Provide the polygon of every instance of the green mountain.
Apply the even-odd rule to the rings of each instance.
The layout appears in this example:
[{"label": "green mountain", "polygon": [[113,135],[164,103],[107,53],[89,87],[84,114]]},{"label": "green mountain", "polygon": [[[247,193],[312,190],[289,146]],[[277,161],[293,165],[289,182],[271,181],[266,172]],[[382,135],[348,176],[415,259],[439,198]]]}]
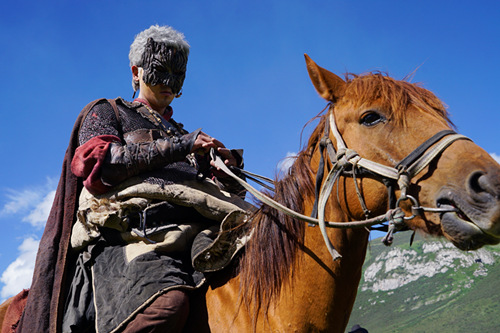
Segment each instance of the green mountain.
[{"label": "green mountain", "polygon": [[433,238],[424,240],[416,238],[411,247],[409,243],[410,233],[395,234],[395,243],[390,247],[385,247],[379,238],[371,241],[363,269],[363,273],[347,332],[357,323],[371,333],[384,332],[500,332],[500,247],[485,247],[477,251],[466,252],[458,250],[449,242]]}]

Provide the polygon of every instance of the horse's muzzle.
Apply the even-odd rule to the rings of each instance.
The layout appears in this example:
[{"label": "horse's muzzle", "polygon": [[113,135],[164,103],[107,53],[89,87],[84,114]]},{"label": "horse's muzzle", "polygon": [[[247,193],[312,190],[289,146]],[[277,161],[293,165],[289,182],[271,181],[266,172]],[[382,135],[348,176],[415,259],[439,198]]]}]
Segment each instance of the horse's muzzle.
[{"label": "horse's muzzle", "polygon": [[472,250],[477,249],[484,245],[500,243],[500,178],[495,171],[489,174],[482,171],[474,171],[465,179],[465,190],[454,188],[443,188],[437,200],[438,206],[451,206],[457,210],[454,212],[448,212],[441,215],[441,223],[443,231],[447,237],[459,248],[463,250]]}]

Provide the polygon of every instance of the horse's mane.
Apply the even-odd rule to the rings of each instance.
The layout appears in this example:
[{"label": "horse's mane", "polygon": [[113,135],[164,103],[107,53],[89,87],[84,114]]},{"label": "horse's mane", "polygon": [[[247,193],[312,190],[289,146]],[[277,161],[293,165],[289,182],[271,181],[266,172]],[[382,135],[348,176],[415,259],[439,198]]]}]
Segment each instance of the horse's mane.
[{"label": "horse's mane", "polygon": [[[242,291],[241,295],[242,301],[253,313],[255,319],[260,309],[266,314],[272,301],[277,300],[283,285],[290,281],[295,269],[297,253],[303,243],[306,224],[263,204],[252,219],[253,237],[247,245],[239,266]],[[416,106],[418,110],[434,115],[436,118],[451,124],[444,105],[434,94],[418,85],[403,81],[398,81],[384,74],[377,72],[362,75],[346,74],[347,88],[339,103],[350,103],[351,107],[369,106],[373,103],[378,103],[378,107],[384,108],[389,112],[391,119],[406,126],[404,111],[411,105]],[[315,171],[311,170],[310,161],[323,134],[327,116],[323,115],[308,141],[307,145],[301,150],[292,166],[283,178],[276,181],[274,194],[273,199],[298,212],[303,212],[306,198],[314,198],[314,177]]]},{"label": "horse's mane", "polygon": [[[297,252],[304,239],[305,223],[292,218],[266,205],[262,205],[252,219],[252,226],[253,230],[252,239],[247,245],[243,256],[240,262],[240,276],[243,290],[242,297],[243,303],[249,306],[251,302],[255,315],[262,306],[266,313],[270,302],[279,295],[282,285],[288,281],[293,274]],[[314,197],[314,190],[313,173],[310,167],[310,161],[312,154],[322,135],[326,117],[322,116],[306,147],[296,156],[293,164],[282,178],[275,182],[274,200],[297,212],[302,212],[304,207],[304,199]]]}]

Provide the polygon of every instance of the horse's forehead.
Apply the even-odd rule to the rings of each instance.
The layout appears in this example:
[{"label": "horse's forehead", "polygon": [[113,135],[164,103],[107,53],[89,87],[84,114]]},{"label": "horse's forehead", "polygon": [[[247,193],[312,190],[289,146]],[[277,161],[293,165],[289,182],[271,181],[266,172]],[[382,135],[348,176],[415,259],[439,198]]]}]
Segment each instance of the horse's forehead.
[{"label": "horse's forehead", "polygon": [[[420,118],[425,114],[439,123],[443,122],[452,126],[452,125],[445,107],[439,99],[433,93],[417,84],[413,84],[406,81],[399,81],[385,75],[379,74],[367,74],[362,76],[357,76],[347,81],[346,88],[344,94],[335,104],[336,113],[346,121],[350,121],[354,118],[359,117],[361,112],[368,110],[380,111],[400,125],[406,127],[411,118],[415,116]],[[416,112],[410,112],[411,109]]]},{"label": "horse's forehead", "polygon": [[343,97],[338,100],[335,107],[341,112],[345,112],[345,115],[355,115],[357,110],[365,110],[369,109],[377,111],[392,111],[394,101],[374,87],[368,87],[364,88],[355,87],[357,89],[347,90]]}]

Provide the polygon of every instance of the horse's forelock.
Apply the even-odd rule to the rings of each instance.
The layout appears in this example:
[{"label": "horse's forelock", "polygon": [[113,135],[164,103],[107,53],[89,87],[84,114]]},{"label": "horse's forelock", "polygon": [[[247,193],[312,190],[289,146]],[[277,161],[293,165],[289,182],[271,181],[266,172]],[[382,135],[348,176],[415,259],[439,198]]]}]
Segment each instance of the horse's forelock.
[{"label": "horse's forelock", "polygon": [[434,94],[417,83],[396,80],[381,72],[371,72],[364,75],[346,74],[347,86],[345,93],[340,103],[349,103],[350,108],[368,107],[374,103],[388,111],[392,120],[406,127],[408,125],[406,121],[407,115],[405,112],[411,105],[421,112],[430,114],[438,119],[442,120],[453,126],[445,106]]}]

